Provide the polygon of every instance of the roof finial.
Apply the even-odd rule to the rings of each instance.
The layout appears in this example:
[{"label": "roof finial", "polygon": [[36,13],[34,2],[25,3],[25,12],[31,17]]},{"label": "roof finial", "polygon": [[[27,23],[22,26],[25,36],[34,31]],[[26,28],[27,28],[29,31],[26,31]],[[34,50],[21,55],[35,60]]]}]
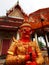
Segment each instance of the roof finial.
[{"label": "roof finial", "polygon": [[17,5],[19,5],[19,0],[17,0]]}]

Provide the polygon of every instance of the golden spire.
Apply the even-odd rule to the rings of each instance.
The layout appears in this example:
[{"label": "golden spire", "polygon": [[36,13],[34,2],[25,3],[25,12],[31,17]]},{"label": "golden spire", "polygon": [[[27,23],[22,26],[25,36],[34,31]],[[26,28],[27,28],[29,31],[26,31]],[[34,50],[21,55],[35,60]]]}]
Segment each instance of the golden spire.
[{"label": "golden spire", "polygon": [[19,0],[17,0],[17,5],[19,5]]}]

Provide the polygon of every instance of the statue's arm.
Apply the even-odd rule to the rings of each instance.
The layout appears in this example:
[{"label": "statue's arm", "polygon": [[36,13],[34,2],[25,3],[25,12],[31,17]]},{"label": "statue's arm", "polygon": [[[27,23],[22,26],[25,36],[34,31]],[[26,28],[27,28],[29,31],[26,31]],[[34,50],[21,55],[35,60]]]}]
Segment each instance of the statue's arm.
[{"label": "statue's arm", "polygon": [[7,65],[11,64],[15,64],[27,61],[28,60],[30,56],[28,55],[19,55],[21,54],[16,55],[14,54],[15,52],[15,48],[17,51],[17,42],[15,41],[13,42],[12,43],[8,51],[8,54],[6,58],[6,63]]}]

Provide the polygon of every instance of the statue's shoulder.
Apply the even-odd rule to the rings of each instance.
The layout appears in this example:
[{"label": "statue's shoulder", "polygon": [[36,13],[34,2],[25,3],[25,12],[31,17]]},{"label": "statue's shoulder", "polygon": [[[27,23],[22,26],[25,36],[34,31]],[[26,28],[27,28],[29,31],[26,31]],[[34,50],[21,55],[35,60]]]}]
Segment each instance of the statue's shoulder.
[{"label": "statue's shoulder", "polygon": [[36,45],[36,41],[32,41],[31,43],[34,48]]}]

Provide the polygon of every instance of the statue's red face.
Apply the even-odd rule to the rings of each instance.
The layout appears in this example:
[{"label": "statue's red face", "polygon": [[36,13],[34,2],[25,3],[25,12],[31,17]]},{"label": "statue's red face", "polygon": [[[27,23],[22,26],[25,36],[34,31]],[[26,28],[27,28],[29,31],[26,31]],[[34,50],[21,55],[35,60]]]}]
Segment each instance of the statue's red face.
[{"label": "statue's red face", "polygon": [[32,29],[31,28],[26,26],[27,27],[22,27],[20,30],[20,32],[23,36],[27,37],[25,36],[30,36],[31,32],[32,34]]}]

